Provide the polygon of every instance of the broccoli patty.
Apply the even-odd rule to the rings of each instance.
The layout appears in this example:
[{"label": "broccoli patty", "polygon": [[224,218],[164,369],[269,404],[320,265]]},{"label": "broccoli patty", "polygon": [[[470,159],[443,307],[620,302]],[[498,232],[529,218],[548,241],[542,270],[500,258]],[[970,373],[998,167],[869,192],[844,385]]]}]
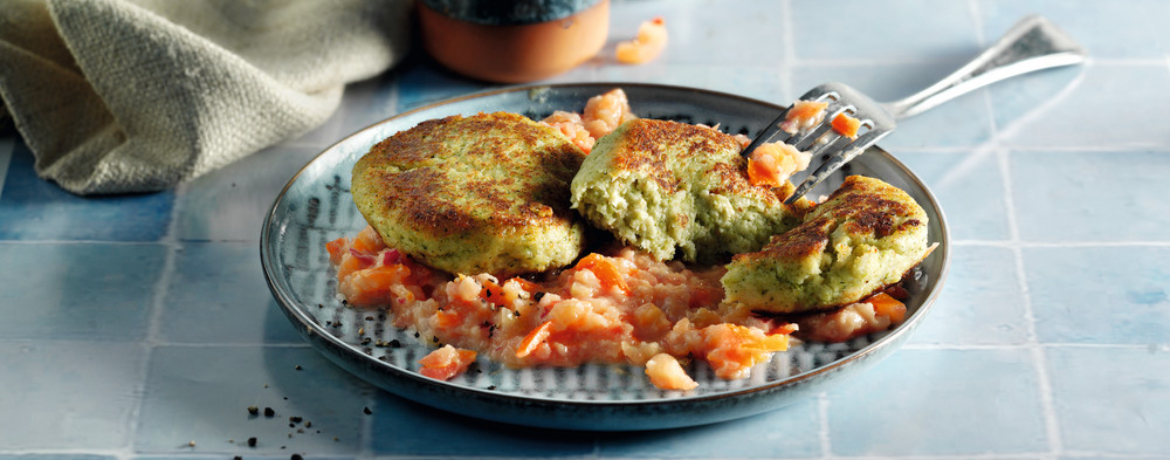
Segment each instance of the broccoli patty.
[{"label": "broccoli patty", "polygon": [[639,119],[627,122],[599,140],[572,182],[572,206],[596,226],[609,231],[628,244],[634,245],[661,260],[678,259],[710,263],[734,254],[759,250],[771,236],[794,227],[810,203],[803,199],[793,206],[784,205],[783,200],[795,189],[787,180],[783,187],[751,186],[746,175],[746,160],[739,155],[740,145],[733,137],[708,128],[670,121]]},{"label": "broccoli patty", "polygon": [[887,286],[896,283],[929,253],[927,242],[927,217],[924,210],[905,192],[880,180],[858,176],[849,176],[840,187],[810,213],[801,225],[772,239],[760,252],[736,255],[722,280],[725,290],[725,302],[759,311],[779,313],[796,313],[820,310],[854,303]]},{"label": "broccoli patty", "polygon": [[515,114],[501,112],[464,117],[456,116],[422,122],[375,145],[353,168],[352,193],[357,208],[388,244],[435,268],[454,273],[470,274],[487,273],[502,276],[541,271],[571,263],[584,247],[584,225],[569,207],[569,184],[586,154],[555,130]]}]

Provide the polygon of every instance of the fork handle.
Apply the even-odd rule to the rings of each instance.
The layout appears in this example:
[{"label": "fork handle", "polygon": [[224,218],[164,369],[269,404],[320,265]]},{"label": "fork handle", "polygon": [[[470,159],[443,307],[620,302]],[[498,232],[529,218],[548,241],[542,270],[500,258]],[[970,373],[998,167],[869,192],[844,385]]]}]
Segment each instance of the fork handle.
[{"label": "fork handle", "polygon": [[992,46],[965,65],[935,84],[905,99],[882,104],[897,120],[916,115],[969,92],[1004,79],[1039,70],[1075,64],[1085,61],[1086,52],[1063,31],[1042,16],[1032,15],[1022,19]]}]

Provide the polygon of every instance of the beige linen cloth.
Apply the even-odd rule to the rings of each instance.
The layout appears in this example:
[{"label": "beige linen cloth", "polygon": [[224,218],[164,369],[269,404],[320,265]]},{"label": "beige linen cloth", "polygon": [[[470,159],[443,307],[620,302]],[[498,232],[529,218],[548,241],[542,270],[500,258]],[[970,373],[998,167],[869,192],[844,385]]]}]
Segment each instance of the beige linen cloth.
[{"label": "beige linen cloth", "polygon": [[153,191],[169,188],[323,124],[339,106],[345,84],[377,75],[397,62],[408,51],[410,0],[0,0],[0,118],[10,117],[35,155],[36,173],[79,195]]}]

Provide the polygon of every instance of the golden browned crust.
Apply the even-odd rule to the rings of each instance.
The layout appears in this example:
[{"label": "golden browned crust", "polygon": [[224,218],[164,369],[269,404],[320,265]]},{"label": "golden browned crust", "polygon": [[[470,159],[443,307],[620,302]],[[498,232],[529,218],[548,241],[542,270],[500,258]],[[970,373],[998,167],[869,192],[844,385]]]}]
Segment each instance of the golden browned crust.
[{"label": "golden browned crust", "polygon": [[387,243],[440,269],[465,273],[513,274],[541,270],[571,261],[583,244],[582,228],[569,204],[569,185],[586,154],[555,130],[516,114],[501,112],[464,117],[456,116],[427,121],[380,142],[355,164],[352,190],[356,206]]},{"label": "golden browned crust", "polygon": [[770,242],[759,252],[736,255],[733,260],[746,263],[753,259],[774,259],[793,260],[806,258],[822,253],[838,223],[844,227],[846,234],[856,237],[871,235],[876,239],[924,225],[919,219],[905,217],[918,212],[911,207],[917,205],[900,197],[888,197],[890,190],[889,186],[860,176],[848,176],[842,185],[827,197],[825,203],[832,202],[833,206],[822,209],[814,209],[805,222],[784,234],[773,236]]},{"label": "golden browned crust", "polygon": [[[573,214],[569,207],[568,184],[584,156],[582,151],[569,143],[548,143],[550,131],[519,115],[500,112],[469,117],[455,116],[420,123],[416,128],[399,133],[375,145],[362,161],[363,169],[381,191],[382,207],[395,208],[401,219],[400,224],[438,235],[448,235],[489,228],[505,233],[507,227],[570,220]],[[530,185],[525,179],[551,174],[553,180]],[[506,167],[507,175],[481,174],[483,169]],[[467,165],[467,169],[454,167],[452,163]],[[468,207],[462,203],[474,203],[476,207]]]}]

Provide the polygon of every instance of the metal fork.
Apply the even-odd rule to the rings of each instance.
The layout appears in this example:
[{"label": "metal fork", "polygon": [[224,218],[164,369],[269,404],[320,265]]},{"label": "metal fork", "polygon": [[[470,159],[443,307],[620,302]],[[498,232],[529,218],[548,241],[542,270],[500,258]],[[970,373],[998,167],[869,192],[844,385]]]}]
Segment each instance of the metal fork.
[{"label": "metal fork", "polygon": [[[746,156],[762,143],[780,141],[812,154],[814,158],[827,154],[829,158],[802,182],[785,202],[790,205],[842,166],[863,153],[895,128],[896,121],[921,113],[974,90],[1001,80],[1038,70],[1081,63],[1086,57],[1085,51],[1064,32],[1042,16],[1028,16],[1018,22],[992,46],[947,77],[919,92],[904,99],[887,103],[878,103],[859,91],[841,83],[830,83],[819,85],[803,95],[800,100],[828,103],[822,123],[790,134],[779,127],[787,119],[787,108],[740,153]],[[842,112],[860,120],[863,131],[854,140],[840,135],[832,129],[831,120]]]}]

